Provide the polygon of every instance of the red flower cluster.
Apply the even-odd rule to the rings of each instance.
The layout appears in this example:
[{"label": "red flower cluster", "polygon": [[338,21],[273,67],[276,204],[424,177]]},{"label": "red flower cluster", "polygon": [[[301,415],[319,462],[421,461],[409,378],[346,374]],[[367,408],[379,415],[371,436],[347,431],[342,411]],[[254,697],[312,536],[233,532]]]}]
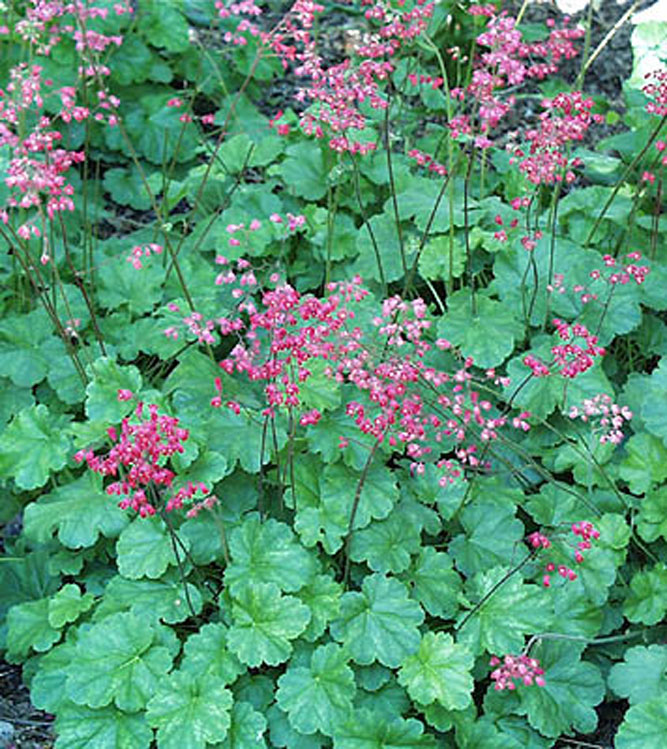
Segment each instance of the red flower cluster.
[{"label": "red flower cluster", "polygon": [[[98,456],[91,450],[81,450],[73,457],[77,463],[85,460],[90,469],[103,476],[121,477],[106,488],[107,494],[123,497],[118,503],[122,509],[132,508],[143,517],[154,515],[161,501],[160,488],[172,489],[176,474],[165,465],[169,457],[184,450],[183,444],[189,437],[188,430],[179,427],[178,418],[159,414],[157,405],[150,405],[148,419],[144,419],[144,405],[140,401],[134,411],[139,423],[131,423],[128,418],[123,419],[120,437],[112,426],[108,430],[109,437],[115,444],[105,456]],[[188,483],[173,493],[164,506],[166,512],[181,508],[185,500],[192,499],[198,491],[205,495],[210,491],[203,483]],[[118,396],[121,401],[127,400],[132,391],[120,390]]]}]

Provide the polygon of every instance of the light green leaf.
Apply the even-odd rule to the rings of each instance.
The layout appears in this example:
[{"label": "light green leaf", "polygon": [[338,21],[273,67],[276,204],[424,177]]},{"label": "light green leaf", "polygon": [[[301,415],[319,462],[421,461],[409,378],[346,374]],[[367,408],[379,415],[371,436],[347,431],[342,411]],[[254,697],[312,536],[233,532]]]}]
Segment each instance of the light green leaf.
[{"label": "light green leaf", "polygon": [[[381,280],[381,276],[376,253],[375,245],[377,245],[385,281],[391,283],[403,277],[404,273],[400,244],[393,209],[390,208],[383,213],[372,216],[357,232],[357,248],[360,256],[350,266],[350,274],[359,273],[363,279],[371,279],[376,282]],[[409,239],[408,232],[403,230],[403,248],[406,259],[406,265],[409,269],[413,261],[416,247]]]},{"label": "light green leaf", "polygon": [[[525,635],[548,630],[552,615],[547,590],[532,584],[526,584],[516,576],[512,576],[495,589],[507,572],[507,568],[497,567],[489,571],[477,574],[468,584],[470,600],[481,604],[481,608],[464,624],[460,631],[461,641],[468,644],[476,654],[485,650],[492,654],[519,653],[523,647]],[[486,595],[490,596],[481,603]]]},{"label": "light green leaf", "polygon": [[296,732],[289,721],[287,714],[280,709],[276,702],[267,710],[267,716],[269,724],[270,738],[273,746],[278,747],[285,747],[288,749],[297,746],[301,749],[321,749],[326,741],[329,747],[329,740],[320,734],[306,735]]},{"label": "light green leaf", "polygon": [[599,670],[594,664],[579,660],[583,646],[576,646],[571,642],[555,641],[544,641],[541,648],[535,651],[534,656],[539,658],[541,667],[545,670],[544,678],[546,683],[544,687],[532,686],[518,689],[522,707],[520,713],[527,714],[530,724],[544,735],[555,738],[564,733],[569,733],[573,730],[586,734],[592,733],[597,725],[597,715],[594,708],[602,701],[605,693],[605,686]]},{"label": "light green leaf", "polygon": [[38,652],[46,651],[61,637],[61,631],[50,624],[48,616],[49,608],[49,599],[44,598],[39,600],[22,603],[12,607],[9,611],[7,618],[7,649],[10,656],[14,659],[27,656],[31,648]]},{"label": "light green leaf", "polygon": [[121,533],[116,545],[118,570],[123,577],[134,580],[144,577],[159,578],[166,570],[168,566],[177,564],[173,546],[163,520],[157,516],[142,518],[137,516]]},{"label": "light green leaf", "polygon": [[643,570],[635,574],[630,582],[630,592],[625,601],[623,610],[626,617],[632,622],[640,622],[647,625],[654,625],[661,621],[667,612],[667,570],[664,564],[660,563],[651,568]]},{"label": "light green leaf", "polygon": [[153,6],[149,4],[139,16],[139,30],[154,47],[163,48],[171,52],[183,52],[188,49],[189,43],[187,21],[177,4],[164,6],[160,3]]},{"label": "light green leaf", "polygon": [[19,488],[29,490],[44,486],[52,471],[58,471],[66,465],[70,442],[66,429],[72,417],[61,414],[57,415],[50,412],[46,405],[40,404],[21,410],[12,420],[0,437],[0,479],[13,478]]},{"label": "light green leaf", "polygon": [[610,671],[608,683],[615,693],[624,698],[628,698],[631,704],[645,702],[660,695],[667,696],[667,646],[654,644],[648,647],[640,646],[629,648],[624,655],[624,662],[615,664]]},{"label": "light green leaf", "polygon": [[392,511],[388,517],[384,520],[372,522],[371,525],[355,533],[350,544],[350,555],[351,559],[358,562],[365,561],[374,572],[385,573],[393,572],[398,573],[407,569],[410,563],[411,556],[419,551],[421,539],[420,526],[408,520],[399,503]]},{"label": "light green leaf", "polygon": [[665,735],[667,735],[667,703],[662,695],[648,701],[632,706],[627,712],[615,738],[615,749],[657,749],[663,746]]},{"label": "light green leaf", "polygon": [[657,369],[653,371],[644,388],[641,409],[641,416],[648,430],[656,437],[662,440],[663,446],[667,447],[667,408],[664,402],[664,394],[667,390],[667,364],[664,359]]},{"label": "light green leaf", "polygon": [[49,601],[48,606],[48,621],[51,626],[55,628],[61,628],[66,624],[75,621],[83,613],[89,610],[94,602],[94,595],[87,593],[82,596],[80,586],[73,584],[68,584],[62,587]]},{"label": "light green leaf", "polygon": [[42,381],[46,377],[50,364],[47,354],[41,348],[52,336],[52,327],[45,313],[41,309],[28,314],[13,316],[4,316],[0,323],[0,376],[8,377],[17,387],[31,387]]},{"label": "light green leaf", "polygon": [[[238,415],[227,409],[221,409],[213,414],[206,426],[205,433],[206,443],[210,449],[219,452],[225,456],[231,469],[238,461],[243,469],[249,473],[258,473],[261,465],[260,458],[262,443],[262,423],[244,412]],[[278,449],[282,448],[286,442],[287,437],[285,432],[278,422],[276,433]],[[273,450],[273,438],[265,440],[264,463],[268,461]]]},{"label": "light green leaf", "polygon": [[353,670],[347,665],[349,657],[346,652],[333,642],[316,649],[313,653],[309,667],[290,667],[278,681],[277,701],[280,708],[287,712],[292,726],[301,734],[312,734],[319,731],[330,737],[351,712],[352,702],[356,689]]},{"label": "light green leaf", "polygon": [[434,736],[423,734],[423,724],[413,718],[406,720],[399,717],[387,719],[386,715],[366,709],[355,711],[353,716],[336,733],[334,737],[334,749],[393,749],[401,747],[408,749],[417,749],[423,747],[435,749],[436,745]]},{"label": "light green leaf", "polygon": [[231,714],[231,724],[227,736],[220,745],[220,749],[254,749],[258,747],[266,747],[264,736],[267,726],[267,722],[263,715],[255,710],[249,702],[236,701],[233,706]]},{"label": "light green leaf", "polygon": [[156,644],[156,625],[149,624],[128,612],[113,614],[80,634],[76,644],[76,657],[70,667],[66,685],[67,695],[74,703],[94,708],[102,707],[114,702],[118,708],[127,712],[134,712],[143,708],[171,667],[172,655],[167,647]]},{"label": "light green leaf", "polygon": [[328,364],[324,359],[309,361],[307,367],[311,374],[300,386],[300,400],[304,407],[310,409],[316,408],[321,412],[334,409],[341,403],[341,391],[340,386],[334,378],[325,374]]},{"label": "light green leaf", "polygon": [[224,625],[217,623],[210,623],[203,626],[198,633],[190,636],[184,646],[184,655],[180,668],[181,672],[203,677],[211,676],[219,683],[225,685],[233,683],[246,669],[229,649],[227,643],[227,629]]},{"label": "light green leaf", "polygon": [[288,659],[292,651],[291,641],[299,636],[305,629],[310,619],[309,608],[292,596],[282,596],[277,585],[273,583],[256,583],[238,587],[232,603],[232,617],[233,623],[228,634],[228,648],[236,654],[241,662],[253,667],[259,666],[263,662],[269,665],[277,665]]},{"label": "light green leaf", "polygon": [[240,527],[234,529],[229,538],[229,548],[232,562],[225,570],[225,581],[234,596],[241,586],[258,583],[275,583],[283,592],[294,592],[303,587],[312,577],[316,570],[316,559],[310,552],[301,546],[289,526],[272,518],[262,523],[257,513],[246,516]]},{"label": "light green leaf", "polygon": [[660,537],[667,541],[667,486],[663,486],[650,491],[641,503],[637,523],[639,533],[644,540],[651,542]]},{"label": "light green leaf", "polygon": [[[373,464],[367,473],[362,488],[360,498],[355,516],[354,529],[365,528],[372,519],[382,519],[387,517],[399,495],[395,479],[390,469],[383,465]],[[323,472],[322,491],[322,504],[336,510],[344,510],[349,520],[352,506],[359,481],[358,473],[339,463],[332,465],[327,465]]]},{"label": "light green leaf", "polygon": [[448,312],[441,320],[438,326],[438,334],[460,347],[464,355],[473,357],[476,365],[485,368],[499,366],[513,351],[515,340],[523,336],[523,324],[510,306],[478,294],[476,298],[476,308],[473,314],[469,290],[461,290],[448,297]]},{"label": "light green leaf", "polygon": [[428,705],[436,701],[449,710],[461,710],[466,708],[471,702],[474,683],[471,670],[474,664],[474,656],[466,647],[455,643],[450,634],[427,632],[422,639],[418,652],[406,658],[400,669],[398,679],[399,683],[406,688],[411,698],[424,705]]},{"label": "light green leaf", "polygon": [[49,540],[54,529],[58,531],[57,535],[62,544],[73,549],[93,546],[101,534],[110,538],[117,537],[129,521],[126,513],[119,509],[114,501],[103,490],[99,476],[87,471],[82,477],[68,484],[63,485],[26,507],[24,519],[25,534],[31,540],[38,543],[45,543]]},{"label": "light green leaf", "polygon": [[[117,575],[111,578],[106,585],[102,599],[95,611],[94,618],[98,620],[115,613],[123,611],[131,611],[143,619],[154,622],[160,620],[168,624],[175,624],[183,621],[192,615],[186,599],[183,583],[176,569],[171,570],[156,580],[143,579],[139,580],[130,579]],[[203,603],[201,592],[192,583],[187,583],[190,602],[196,614],[200,613]]]},{"label": "light green leaf", "polygon": [[130,714],[121,711],[112,706],[107,706],[101,709],[95,709],[68,703],[58,713],[55,725],[56,740],[55,749],[92,749],[97,747],[107,749],[148,749],[152,741],[153,733],[146,723],[145,717],[142,713]]},{"label": "light green leaf", "polygon": [[311,619],[302,637],[309,642],[315,642],[324,632],[328,624],[340,614],[340,600],[344,587],[329,576],[323,574],[315,577],[298,592],[297,596],[303,603],[307,605],[311,613]]},{"label": "light green leaf", "polygon": [[515,557],[518,544],[524,536],[524,526],[515,516],[516,509],[514,497],[499,492],[484,497],[478,501],[470,503],[461,513],[461,522],[466,533],[456,536],[450,543],[449,550],[456,562],[457,567],[467,576],[500,564],[509,564]]},{"label": "light green leaf", "polygon": [[[110,193],[115,203],[122,205],[128,205],[136,210],[145,211],[152,207],[150,196],[147,191],[141,176],[136,166],[132,165],[128,168],[113,168],[106,171],[103,180],[104,189]],[[162,176],[156,172],[148,175],[146,180],[153,196],[157,197],[161,191],[162,183]]]},{"label": "light green leaf", "polygon": [[271,170],[281,176],[285,182],[295,194],[308,200],[318,200],[326,194],[327,188],[327,173],[320,145],[314,141],[304,141],[287,148],[288,157]]},{"label": "light green leaf", "polygon": [[636,494],[642,494],[647,492],[656,484],[663,482],[667,477],[667,449],[659,438],[647,433],[640,433],[632,436],[625,445],[626,456],[620,465],[619,474],[628,484],[632,492]]},{"label": "light green leaf", "polygon": [[341,617],[330,624],[330,630],[334,638],[346,646],[356,663],[367,666],[376,660],[390,667],[398,667],[405,658],[418,650],[420,639],[418,627],[423,622],[424,613],[415,601],[409,599],[406,587],[396,579],[374,574],[363,579],[362,592],[349,592],[344,594],[341,600]]},{"label": "light green leaf", "polygon": [[231,722],[230,711],[233,701],[231,692],[211,677],[193,678],[192,674],[176,671],[160,682],[148,704],[146,712],[146,718],[149,724],[157,729],[157,738],[160,749],[205,749],[206,745],[222,741],[226,738]]},{"label": "light green leaf", "polygon": [[89,419],[106,422],[111,424],[119,423],[121,419],[129,414],[134,407],[132,401],[118,401],[118,391],[125,388],[135,394],[141,390],[142,384],[142,378],[137,368],[131,365],[123,366],[117,364],[113,359],[106,357],[101,357],[87,369],[92,380],[86,389],[86,414]]},{"label": "light green leaf", "polygon": [[452,567],[452,561],[448,554],[440,552],[429,546],[422,548],[417,558],[410,569],[402,578],[412,589],[413,595],[430,615],[445,618],[453,618],[458,606],[458,598],[461,588],[461,579],[457,573]]},{"label": "light green leaf", "polygon": [[67,698],[65,689],[67,674],[67,669],[75,656],[75,640],[68,634],[69,639],[53,648],[39,659],[36,672],[30,684],[30,696],[31,702],[35,707],[53,714],[60,714],[62,706],[71,704]]}]

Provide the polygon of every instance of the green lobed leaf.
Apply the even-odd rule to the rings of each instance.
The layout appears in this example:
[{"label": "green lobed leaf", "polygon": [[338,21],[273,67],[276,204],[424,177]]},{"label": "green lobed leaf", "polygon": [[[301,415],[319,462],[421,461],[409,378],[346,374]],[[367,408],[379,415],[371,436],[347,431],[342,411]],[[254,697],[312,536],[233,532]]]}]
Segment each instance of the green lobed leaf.
[{"label": "green lobed leaf", "polygon": [[241,701],[235,701],[231,713],[231,723],[226,738],[218,746],[222,749],[254,749],[260,747],[267,747],[264,737],[267,727],[267,720],[261,713],[253,709],[251,704]]},{"label": "green lobed leaf", "polygon": [[648,492],[648,493],[641,503],[637,520],[637,524],[639,533],[644,540],[651,542],[661,537],[667,542],[667,487],[663,486]]},{"label": "green lobed leaf", "polygon": [[420,526],[410,521],[405,512],[401,512],[402,504],[398,504],[386,519],[372,522],[369,526],[355,533],[350,544],[350,558],[356,562],[366,561],[372,571],[382,573],[399,573],[407,569],[410,563],[411,556],[419,551],[421,539]]},{"label": "green lobed leaf", "polygon": [[631,705],[647,701],[659,696],[667,696],[667,646],[654,644],[647,647],[641,646],[630,648],[624,653],[624,661],[616,664],[611,668],[608,681],[609,685],[614,692],[620,696],[629,699]]},{"label": "green lobed leaf", "polygon": [[22,603],[12,607],[9,611],[7,618],[7,650],[10,657],[14,659],[26,657],[31,648],[38,652],[47,651],[61,636],[61,630],[49,624],[49,599],[43,599]]},{"label": "green lobed leaf", "polygon": [[232,600],[232,625],[228,633],[228,647],[242,662],[252,667],[265,663],[269,665],[277,665],[288,659],[292,651],[291,641],[300,635],[305,629],[310,619],[309,608],[292,596],[282,596],[276,583],[257,583],[237,586],[237,591]]},{"label": "green lobed leaf", "polygon": [[41,309],[25,315],[6,316],[0,322],[0,376],[7,377],[18,387],[31,387],[40,382],[45,378],[49,369],[49,359],[42,346],[52,338],[52,327],[45,313]]},{"label": "green lobed leaf", "polygon": [[599,670],[594,664],[580,660],[583,647],[570,642],[558,641],[543,642],[543,646],[535,652],[545,673],[544,678],[546,683],[544,687],[532,686],[518,689],[521,702],[521,714],[527,714],[530,724],[544,735],[555,738],[574,729],[583,734],[592,733],[596,728],[598,719],[594,708],[602,701],[605,693],[605,686]]},{"label": "green lobed leaf", "polygon": [[450,634],[427,632],[423,637],[417,653],[406,658],[399,671],[398,682],[405,687],[413,700],[427,706],[435,701],[450,710],[463,710],[471,703],[474,683],[471,671],[474,664],[474,656],[466,647],[455,643]]},{"label": "green lobed leaf", "polygon": [[[146,577],[153,579],[159,578],[167,570],[168,566],[177,564],[174,548],[176,542],[172,543],[163,520],[157,516],[142,518],[138,516],[121,532],[116,545],[118,570],[123,577],[134,580]],[[181,539],[182,543],[187,546],[185,539]]]},{"label": "green lobed leaf", "polygon": [[94,596],[90,593],[86,593],[82,595],[80,586],[73,584],[68,584],[62,587],[49,601],[48,606],[48,621],[50,625],[55,628],[61,628],[66,624],[75,621],[83,613],[89,610],[92,606],[94,602]]},{"label": "green lobed leaf", "polygon": [[325,165],[321,147],[316,141],[307,141],[289,146],[286,150],[288,156],[278,165],[270,169],[270,173],[276,172],[294,192],[295,194],[308,200],[318,200],[326,194],[327,188],[327,170]]},{"label": "green lobed leaf", "polygon": [[19,488],[29,490],[44,486],[52,471],[57,471],[65,466],[70,448],[70,439],[65,428],[71,420],[70,416],[52,413],[45,405],[39,404],[22,410],[15,416],[0,437],[0,479],[13,478]]},{"label": "green lobed leaf", "polygon": [[[154,622],[160,620],[168,624],[175,624],[183,621],[192,615],[185,596],[184,586],[177,570],[170,570],[156,580],[142,579],[136,580],[117,575],[113,577],[107,582],[102,599],[95,610],[94,618],[98,620],[115,613],[123,611],[131,611],[143,619]],[[196,614],[200,613],[203,606],[202,596],[197,586],[187,583],[190,602]]]},{"label": "green lobed leaf", "polygon": [[101,357],[87,369],[92,381],[86,388],[86,414],[89,419],[106,422],[110,424],[119,423],[122,418],[128,415],[133,408],[132,401],[118,401],[118,393],[119,389],[126,389],[136,394],[142,389],[142,379],[138,369],[133,366],[121,366],[110,357]]},{"label": "green lobed leaf", "polygon": [[334,735],[338,726],[345,721],[352,709],[352,700],[356,691],[354,674],[348,663],[349,657],[345,650],[332,642],[318,648],[313,652],[309,667],[290,667],[278,681],[277,702],[281,709],[286,712],[294,729],[303,734],[312,734],[318,731],[329,736]]},{"label": "green lobed leaf", "polygon": [[650,568],[644,569],[634,575],[630,582],[630,592],[625,600],[623,611],[626,617],[632,622],[640,622],[647,625],[654,625],[661,621],[667,612],[667,570],[664,564],[659,563]]},{"label": "green lobed leaf", "polygon": [[552,617],[552,612],[547,590],[532,584],[527,584],[515,575],[502,582],[508,572],[507,568],[496,567],[486,572],[478,573],[468,584],[469,598],[480,605],[479,609],[463,626],[460,632],[461,642],[468,644],[476,654],[484,650],[491,654],[519,653],[523,649],[525,635],[548,630]]},{"label": "green lobed leaf", "polygon": [[662,441],[663,445],[667,448],[667,408],[664,402],[664,394],[667,390],[667,365],[663,359],[658,368],[653,371],[644,388],[641,409],[641,416],[648,430],[656,437]]},{"label": "green lobed leaf", "polygon": [[68,703],[58,713],[54,728],[58,738],[54,749],[89,749],[96,747],[107,749],[148,749],[152,741],[153,733],[146,723],[144,713],[127,714],[110,705],[100,709],[94,709],[84,706]]},{"label": "green lobed leaf", "polygon": [[273,519],[262,522],[257,514],[252,514],[245,517],[241,526],[233,530],[229,537],[229,548],[231,560],[225,571],[225,581],[233,595],[244,585],[259,583],[275,583],[283,592],[296,592],[310,581],[316,570],[316,559],[311,553],[300,545],[290,527]]},{"label": "green lobed leaf", "polygon": [[515,517],[516,507],[516,498],[510,494],[499,492],[484,497],[478,501],[468,504],[461,514],[461,523],[466,532],[455,537],[450,543],[449,550],[456,562],[457,567],[467,576],[479,571],[501,564],[510,564],[517,552],[517,545],[525,534],[523,524]]},{"label": "green lobed leaf", "polygon": [[307,605],[311,613],[311,619],[302,637],[309,642],[315,642],[325,631],[330,621],[338,617],[340,610],[340,601],[343,591],[343,586],[328,575],[322,574],[315,577],[297,593],[298,598]]},{"label": "green lobed leaf", "polygon": [[445,618],[452,618],[458,607],[458,597],[461,590],[461,579],[456,571],[452,567],[452,561],[448,554],[436,551],[433,547],[429,546],[421,549],[412,566],[402,578],[411,588],[413,595],[430,615]]},{"label": "green lobed leaf", "polygon": [[367,709],[362,709],[355,712],[345,725],[338,729],[334,737],[334,749],[391,749],[402,747],[413,749],[428,747],[435,749],[436,745],[434,736],[423,734],[424,725],[414,718],[406,720],[399,717],[387,719],[383,714],[379,714]]},{"label": "green lobed leaf", "polygon": [[626,455],[619,468],[619,476],[626,481],[633,493],[640,494],[648,492],[653,486],[662,482],[667,478],[667,449],[661,440],[651,434],[645,433],[640,433],[632,436],[625,445]]},{"label": "green lobed leaf", "polygon": [[399,666],[405,658],[418,650],[420,641],[419,626],[424,621],[424,614],[418,603],[409,599],[406,587],[397,580],[374,573],[364,579],[361,592],[348,592],[341,597],[341,616],[330,624],[330,630],[333,637],[347,648],[356,662],[367,666],[377,659],[380,663],[394,668]]},{"label": "green lobed leaf", "polygon": [[174,671],[157,685],[147,706],[146,715],[147,723],[157,729],[157,738],[160,749],[205,749],[206,745],[222,741],[226,738],[231,724],[230,710],[234,701],[231,692],[210,676],[193,678],[192,674]]},{"label": "green lobed leaf", "polygon": [[626,713],[615,738],[615,749],[647,749],[651,747],[661,747],[667,734],[667,703],[662,695],[631,707]]},{"label": "green lobed leaf", "polygon": [[495,367],[503,363],[512,352],[516,339],[523,337],[523,324],[517,317],[510,306],[477,294],[475,311],[471,308],[470,291],[462,290],[455,293],[448,298],[448,310],[438,325],[438,334],[460,347],[464,355],[473,357],[476,365],[484,368]]},{"label": "green lobed leaf", "polygon": [[229,649],[227,642],[228,629],[224,625],[217,623],[210,623],[203,626],[198,633],[191,635],[187,640],[183,648],[184,656],[179,670],[185,674],[189,673],[193,676],[212,677],[218,683],[225,685],[232,684],[246,669]]},{"label": "green lobed leaf", "polygon": [[35,707],[53,714],[60,714],[63,707],[73,705],[68,699],[65,690],[68,667],[76,656],[75,647],[75,639],[68,634],[68,639],[50,650],[39,659],[36,672],[30,684],[30,696],[31,702]]},{"label": "green lobed leaf", "polygon": [[95,708],[103,707],[114,702],[119,709],[128,712],[135,712],[143,708],[172,666],[173,655],[167,647],[157,644],[157,629],[161,626],[148,623],[130,612],[121,612],[110,616],[86,630],[81,632],[76,644],[76,656],[68,670],[66,689],[68,697],[77,704]]},{"label": "green lobed leaf", "polygon": [[304,735],[296,732],[289,721],[287,714],[280,709],[276,702],[268,710],[266,714],[268,719],[270,738],[273,746],[278,747],[286,747],[289,749],[294,746],[298,746],[302,749],[321,749],[326,741],[329,747],[329,740],[320,734]]}]

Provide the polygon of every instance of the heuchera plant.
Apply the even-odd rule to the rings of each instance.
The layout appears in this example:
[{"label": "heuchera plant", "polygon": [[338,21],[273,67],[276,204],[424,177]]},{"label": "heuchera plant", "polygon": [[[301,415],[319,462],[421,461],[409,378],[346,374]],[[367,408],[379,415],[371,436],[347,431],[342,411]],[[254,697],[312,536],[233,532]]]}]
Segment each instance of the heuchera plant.
[{"label": "heuchera plant", "polygon": [[495,4],[385,0],[337,5],[298,0],[287,8],[256,2],[130,3],[29,0],[0,4],[0,31],[6,51],[0,62],[0,234],[5,245],[0,339],[0,480],[3,484],[0,646],[8,663],[20,666],[34,706],[44,712],[57,748],[171,749],[217,747],[544,747],[596,739],[599,713],[622,715],[612,729],[618,749],[658,746],[665,732],[667,477],[665,245],[663,223],[667,73],[656,70],[641,92],[626,89],[623,115],[585,91],[609,37],[591,52],[591,29],[546,12],[546,25],[533,24],[527,3],[515,14]]}]

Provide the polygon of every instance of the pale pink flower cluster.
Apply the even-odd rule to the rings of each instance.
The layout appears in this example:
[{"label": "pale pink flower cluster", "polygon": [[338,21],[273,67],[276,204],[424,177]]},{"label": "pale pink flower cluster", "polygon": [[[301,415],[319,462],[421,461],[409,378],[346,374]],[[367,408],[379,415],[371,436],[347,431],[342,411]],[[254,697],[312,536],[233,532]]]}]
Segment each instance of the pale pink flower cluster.
[{"label": "pale pink flower cluster", "polygon": [[632,419],[633,415],[628,407],[616,405],[611,397],[605,394],[599,394],[590,399],[585,399],[580,407],[572,406],[568,414],[571,419],[577,419],[593,424],[596,430],[602,432],[599,440],[601,444],[610,443],[616,445],[620,444],[624,437],[623,426]]},{"label": "pale pink flower cluster", "polygon": [[490,660],[490,666],[495,667],[490,676],[495,683],[494,689],[498,691],[509,690],[515,690],[518,684],[526,686],[536,685],[541,687],[545,686],[544,671],[540,666],[539,660],[524,654],[520,655],[505,655],[502,661],[494,655]]}]

